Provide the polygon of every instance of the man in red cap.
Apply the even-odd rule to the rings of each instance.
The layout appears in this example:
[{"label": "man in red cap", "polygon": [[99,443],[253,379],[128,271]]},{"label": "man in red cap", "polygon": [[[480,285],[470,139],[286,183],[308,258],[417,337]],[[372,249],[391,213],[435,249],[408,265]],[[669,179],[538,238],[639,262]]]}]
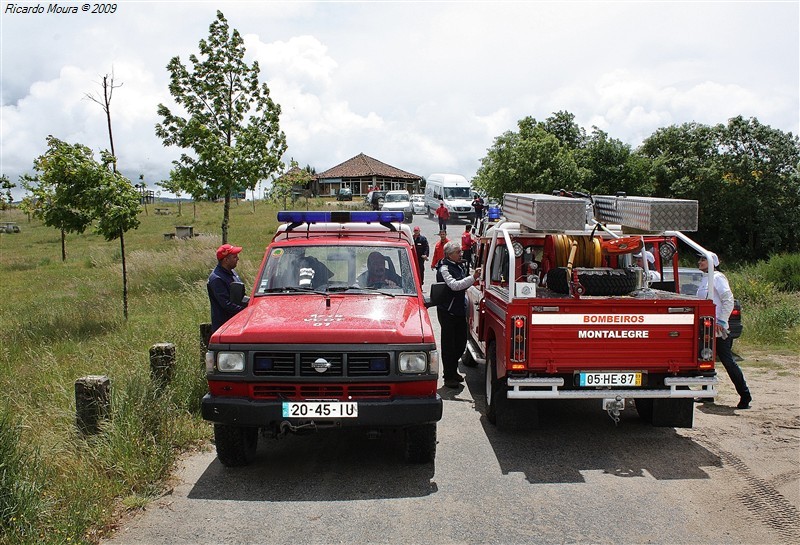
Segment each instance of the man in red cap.
[{"label": "man in red cap", "polygon": [[245,308],[246,304],[235,304],[230,299],[230,286],[232,282],[242,282],[235,270],[242,247],[238,247],[227,244],[223,244],[217,249],[216,253],[218,264],[208,278],[207,287],[211,309],[211,334],[236,314]]}]

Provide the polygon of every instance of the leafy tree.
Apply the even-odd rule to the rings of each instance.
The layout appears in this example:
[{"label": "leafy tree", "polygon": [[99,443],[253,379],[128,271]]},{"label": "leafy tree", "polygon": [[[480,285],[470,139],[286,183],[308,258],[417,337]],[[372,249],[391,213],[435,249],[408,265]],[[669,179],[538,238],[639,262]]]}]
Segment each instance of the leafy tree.
[{"label": "leafy tree", "polygon": [[494,143],[482,160],[473,183],[491,196],[499,197],[508,192],[549,193],[553,190],[567,185],[578,178],[578,167],[569,148],[562,146],[557,137],[546,130],[545,125],[528,116],[518,122],[519,132],[508,131],[496,138]]},{"label": "leafy tree", "polygon": [[[300,169],[298,164],[293,158],[290,162],[290,168],[288,172],[273,181],[270,193],[270,197],[275,203],[282,203],[284,211],[287,207],[287,199],[291,196],[294,189],[306,188],[313,178],[308,166],[304,169]],[[306,203],[308,206],[308,199]]]},{"label": "leafy tree", "polygon": [[178,200],[178,216],[181,216],[181,195],[183,191],[183,183],[172,174],[175,172],[174,170],[170,172],[170,178],[167,180],[163,180],[159,182],[156,182],[156,185],[161,187],[170,192],[176,195],[176,197]]},{"label": "leafy tree", "polygon": [[80,144],[70,145],[52,136],[47,136],[48,150],[34,161],[34,169],[38,174],[34,176],[24,176],[24,185],[33,195],[37,203],[34,215],[42,219],[45,225],[59,229],[61,233],[62,261],[66,261],[66,233],[83,233],[93,220],[89,211],[76,205],[76,200],[80,198],[81,184],[95,177],[96,165],[92,152],[89,148]]},{"label": "leafy tree", "polygon": [[13,201],[13,197],[11,191],[17,184],[12,183],[8,177],[4,174],[0,176],[0,190],[5,190],[5,195],[0,196],[0,206],[4,211]]},{"label": "leafy tree", "polygon": [[286,149],[286,139],[279,127],[280,106],[270,98],[268,85],[259,83],[260,68],[256,61],[249,67],[244,61],[245,48],[238,30],[231,31],[222,12],[218,10],[215,22],[210,25],[208,39],[199,41],[200,57],[190,55],[191,69],[187,68],[176,55],[167,66],[171,80],[169,89],[176,102],[186,110],[187,118],[174,114],[167,106],[160,104],[157,111],[164,121],[156,125],[156,132],[166,146],[177,146],[194,153],[183,153],[175,164],[182,172],[180,179],[196,180],[206,188],[207,195],[220,195],[224,197],[222,241],[227,242],[231,196],[282,169],[281,158]]},{"label": "leafy tree", "polygon": [[700,230],[696,237],[699,242],[733,261],[743,260],[752,261],[783,251],[799,251],[800,243],[795,227],[800,206],[800,179],[798,172],[800,149],[797,137],[761,124],[757,119],[745,119],[740,116],[729,120],[727,125],[720,124],[712,127],[694,123],[660,129],[644,141],[638,152],[652,160],[651,172],[656,196],[698,199],[700,214]]},{"label": "leafy tree", "polygon": [[614,194],[620,190],[630,195],[650,195],[653,188],[649,182],[648,171],[649,161],[645,158],[632,152],[631,147],[617,139],[610,138],[607,133],[594,126],[592,134],[584,140],[584,145],[573,152],[580,171],[580,185],[590,194]]},{"label": "leafy tree", "polygon": [[[34,161],[34,168],[38,174],[36,178],[29,178],[32,183],[30,187],[40,205],[37,209],[45,224],[62,230],[62,260],[66,259],[64,244],[64,232],[82,232],[95,220],[95,231],[109,241],[120,238],[122,255],[124,256],[124,232],[138,227],[139,195],[130,181],[113,169],[114,157],[108,151],[101,152],[102,164],[95,161],[89,148],[80,144],[70,145],[50,135],[47,140],[48,150]],[[127,320],[127,281],[123,260],[123,301],[124,315]]]},{"label": "leafy tree", "polygon": [[549,133],[555,136],[559,141],[560,145],[573,150],[584,147],[586,140],[586,135],[585,130],[576,123],[574,115],[566,111],[560,111],[555,113],[550,117],[546,119],[542,126]]}]

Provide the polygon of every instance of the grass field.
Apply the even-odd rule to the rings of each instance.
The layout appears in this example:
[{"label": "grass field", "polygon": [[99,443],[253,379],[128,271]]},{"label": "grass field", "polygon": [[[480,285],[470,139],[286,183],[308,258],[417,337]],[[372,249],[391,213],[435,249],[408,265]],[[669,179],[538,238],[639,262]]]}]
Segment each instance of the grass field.
[{"label": "grass field", "polygon": [[[180,217],[174,204],[158,204],[171,209],[171,215],[155,215],[153,206],[141,214],[141,228],[125,234],[129,295],[129,320],[123,320],[120,241],[108,242],[95,234],[67,235],[67,262],[61,262],[60,233],[13,210],[0,212],[0,220],[19,222],[22,233],[0,235],[0,385],[5,396],[0,400],[0,543],[95,543],[115,517],[115,510],[140,506],[158,494],[179,453],[210,438],[212,428],[198,416],[199,401],[205,390],[198,325],[210,321],[205,281],[215,263],[214,250],[220,243],[221,204],[183,204]],[[763,278],[764,267],[753,266],[728,274],[736,296],[743,300],[745,333],[738,345],[788,351],[800,348],[800,295],[780,290]],[[250,288],[264,251],[276,227],[276,208],[264,203],[241,203],[232,205],[228,241],[244,247],[238,271]],[[85,375],[108,375],[112,386],[111,417],[99,435],[83,439],[75,429],[74,380]],[[149,348],[157,342],[172,342],[177,348],[177,373],[172,383],[161,392],[150,383]],[[192,225],[196,236],[188,240],[165,240],[180,225]],[[318,200],[311,207],[325,206]]]}]

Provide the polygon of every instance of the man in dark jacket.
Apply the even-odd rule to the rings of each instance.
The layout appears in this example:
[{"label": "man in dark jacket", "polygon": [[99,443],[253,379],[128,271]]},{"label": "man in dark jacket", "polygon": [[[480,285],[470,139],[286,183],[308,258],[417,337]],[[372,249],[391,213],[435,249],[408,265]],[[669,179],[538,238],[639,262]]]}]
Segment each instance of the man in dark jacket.
[{"label": "man in dark jacket", "polygon": [[440,342],[444,384],[447,388],[457,388],[464,379],[458,372],[458,362],[465,349],[468,338],[467,307],[466,290],[480,277],[481,267],[476,268],[473,275],[467,275],[460,265],[462,252],[460,241],[456,240],[445,243],[444,248],[444,258],[440,261],[437,271],[436,278],[437,282],[444,282],[448,290],[448,296],[437,308],[437,316],[441,327]]},{"label": "man in dark jacket", "polygon": [[236,314],[245,308],[246,302],[239,304],[233,303],[230,299],[230,286],[232,282],[242,282],[235,270],[242,247],[238,247],[228,244],[224,244],[218,248],[216,253],[218,264],[208,277],[207,287],[211,309],[211,334]]},{"label": "man in dark jacket", "polygon": [[415,226],[413,230],[413,236],[418,269],[421,284],[424,284],[424,263],[428,258],[430,249],[426,236],[421,235],[420,226]]}]

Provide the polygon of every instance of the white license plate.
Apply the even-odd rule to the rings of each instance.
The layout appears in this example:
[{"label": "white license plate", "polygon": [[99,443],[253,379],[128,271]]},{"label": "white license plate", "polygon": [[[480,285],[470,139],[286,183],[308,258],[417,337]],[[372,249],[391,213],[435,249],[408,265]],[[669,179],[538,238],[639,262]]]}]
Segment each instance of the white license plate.
[{"label": "white license plate", "polygon": [[579,386],[584,387],[620,387],[624,386],[631,387],[639,387],[642,383],[642,372],[581,372],[579,375]]},{"label": "white license plate", "polygon": [[358,408],[356,402],[283,402],[282,407],[282,416],[285,418],[353,418],[358,416]]}]

